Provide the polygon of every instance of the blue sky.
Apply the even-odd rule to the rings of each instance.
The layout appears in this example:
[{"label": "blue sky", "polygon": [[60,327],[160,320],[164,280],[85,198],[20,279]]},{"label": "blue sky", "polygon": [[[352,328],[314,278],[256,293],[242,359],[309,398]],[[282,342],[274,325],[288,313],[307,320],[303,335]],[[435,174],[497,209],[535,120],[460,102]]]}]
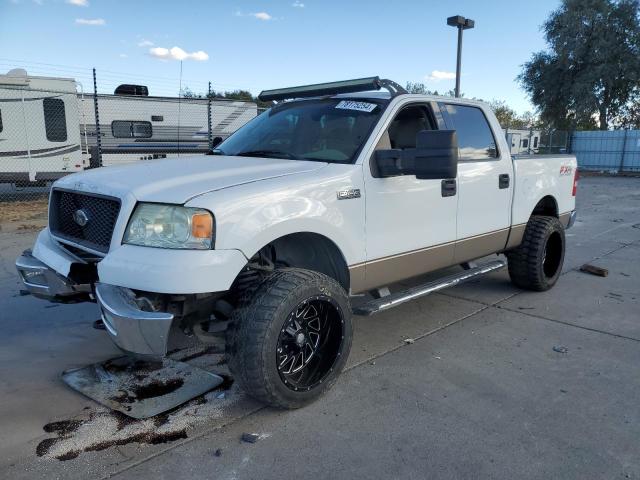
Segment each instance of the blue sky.
[{"label": "blue sky", "polygon": [[560,0],[514,1],[449,0],[445,2],[404,0],[387,1],[345,0],[254,0],[165,1],[137,0],[0,0],[0,73],[15,67],[24,67],[32,74],[74,77],[83,83],[85,90],[91,89],[90,68],[97,67],[100,92],[111,93],[119,83],[139,83],[148,85],[152,95],[174,95],[178,93],[180,62],[173,58],[183,58],[183,84],[198,92],[205,91],[209,80],[217,90],[241,88],[257,93],[262,89],[378,75],[403,83],[410,81],[426,82],[430,88],[445,91],[453,88],[454,80],[447,78],[455,69],[456,31],[446,25],[446,17],[457,13],[476,20],[476,29],[465,32],[462,89],[468,97],[505,100],[520,113],[533,108],[514,79],[532,52],[545,47],[540,26],[551,11],[558,7]]}]

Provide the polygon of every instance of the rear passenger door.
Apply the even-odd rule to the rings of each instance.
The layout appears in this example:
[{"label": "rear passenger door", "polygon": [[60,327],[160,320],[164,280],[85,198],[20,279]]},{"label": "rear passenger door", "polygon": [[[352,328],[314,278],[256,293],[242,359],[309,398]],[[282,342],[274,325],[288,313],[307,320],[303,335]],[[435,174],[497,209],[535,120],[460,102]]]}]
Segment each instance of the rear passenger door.
[{"label": "rear passenger door", "polygon": [[442,102],[439,106],[447,127],[457,131],[459,146],[457,228],[457,238],[454,256],[456,264],[502,250],[506,243],[510,226],[513,177],[511,158],[508,153],[499,151],[496,139],[498,132],[493,130],[481,106],[473,106]]}]

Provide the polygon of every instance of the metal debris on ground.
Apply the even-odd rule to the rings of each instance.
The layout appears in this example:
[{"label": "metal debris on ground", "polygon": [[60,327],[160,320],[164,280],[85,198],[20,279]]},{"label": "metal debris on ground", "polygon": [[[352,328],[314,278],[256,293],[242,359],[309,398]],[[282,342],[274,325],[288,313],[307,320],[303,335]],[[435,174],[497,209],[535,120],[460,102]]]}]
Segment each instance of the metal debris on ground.
[{"label": "metal debris on ground", "polygon": [[568,348],[564,346],[554,346],[553,349],[555,352],[564,354],[568,353]]},{"label": "metal debris on ground", "polygon": [[81,368],[69,370],[63,373],[62,379],[67,385],[99,403],[133,418],[140,419],[148,418],[170,410],[222,384],[224,378],[183,362],[165,359],[161,362],[153,363],[133,359],[125,356]]},{"label": "metal debris on ground", "polygon": [[253,433],[243,433],[241,437],[241,441],[248,443],[255,443],[260,439],[260,435]]},{"label": "metal debris on ground", "polygon": [[412,338],[408,338],[404,339],[404,341],[406,344],[411,344],[415,343],[415,340]]},{"label": "metal debris on ground", "polygon": [[588,264],[585,264],[580,267],[580,271],[594,275],[602,277],[607,277],[609,273],[607,269]]}]

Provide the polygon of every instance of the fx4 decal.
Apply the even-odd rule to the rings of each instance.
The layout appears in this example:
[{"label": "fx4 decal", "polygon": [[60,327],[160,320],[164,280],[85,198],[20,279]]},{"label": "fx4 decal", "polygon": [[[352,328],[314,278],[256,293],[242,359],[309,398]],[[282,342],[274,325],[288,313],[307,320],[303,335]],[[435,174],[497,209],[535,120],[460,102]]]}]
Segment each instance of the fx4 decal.
[{"label": "fx4 decal", "polygon": [[570,175],[573,173],[573,169],[572,166],[566,165],[562,165],[560,168],[560,176],[565,176]]}]

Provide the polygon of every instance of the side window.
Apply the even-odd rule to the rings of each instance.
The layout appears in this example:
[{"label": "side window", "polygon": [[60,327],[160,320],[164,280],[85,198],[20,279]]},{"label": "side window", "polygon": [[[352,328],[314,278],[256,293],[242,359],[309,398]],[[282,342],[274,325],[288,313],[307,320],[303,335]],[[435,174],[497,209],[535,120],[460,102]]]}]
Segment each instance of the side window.
[{"label": "side window", "polygon": [[123,121],[114,121],[111,123],[112,135],[116,138],[150,138],[152,135],[152,126],[150,122],[144,121]]},{"label": "side window", "polygon": [[529,140],[527,139],[523,139],[522,142],[522,148],[528,148],[529,144]]},{"label": "side window", "polygon": [[421,105],[412,105],[403,108],[396,116],[381,139],[378,144],[377,149],[385,149],[389,148],[396,149],[401,149],[416,148],[416,137],[419,131],[434,129],[434,123],[428,107]]},{"label": "side window", "polygon": [[459,160],[488,160],[496,158],[498,154],[495,140],[487,120],[484,114],[480,108],[462,105],[446,104],[441,104],[441,108],[457,133],[459,145]]},{"label": "side window", "polygon": [[152,135],[152,126],[150,122],[132,122],[132,137],[137,138],[150,138]]},{"label": "side window", "polygon": [[63,142],[67,140],[67,133],[65,109],[64,100],[57,98],[45,98],[43,101],[43,105],[45,128],[46,137],[48,141],[57,142]]},{"label": "side window", "polygon": [[538,137],[534,137],[533,149],[534,148],[538,148],[538,143],[539,139]]}]

